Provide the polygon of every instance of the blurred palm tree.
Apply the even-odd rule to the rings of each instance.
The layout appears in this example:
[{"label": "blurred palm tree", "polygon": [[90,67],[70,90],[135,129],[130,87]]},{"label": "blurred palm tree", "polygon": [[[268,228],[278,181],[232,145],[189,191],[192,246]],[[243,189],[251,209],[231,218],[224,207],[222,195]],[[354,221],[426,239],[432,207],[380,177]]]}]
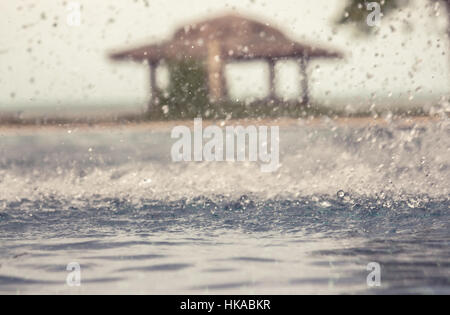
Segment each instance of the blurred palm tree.
[{"label": "blurred palm tree", "polygon": [[[342,17],[337,20],[337,25],[348,24],[355,25],[357,30],[364,34],[375,33],[377,28],[368,26],[367,19],[368,15],[373,11],[367,10],[367,5],[372,2],[380,4],[382,16],[386,16],[393,13],[397,10],[413,2],[412,0],[347,0],[347,4],[344,9]],[[441,4],[445,8],[447,16],[447,27],[446,31],[447,37],[450,42],[450,0],[427,0],[434,5]]]},{"label": "blurred palm tree", "polygon": [[[337,19],[337,24],[352,24],[356,26],[358,30],[364,33],[371,33],[375,31],[375,28],[367,26],[367,17],[372,12],[367,9],[368,3],[376,2],[380,5],[381,13],[386,16],[405,6],[412,2],[411,0],[348,0],[341,18]],[[427,0],[434,4],[437,3],[443,4],[446,10],[448,16],[449,24],[447,28],[447,35],[450,39],[450,0]]]}]

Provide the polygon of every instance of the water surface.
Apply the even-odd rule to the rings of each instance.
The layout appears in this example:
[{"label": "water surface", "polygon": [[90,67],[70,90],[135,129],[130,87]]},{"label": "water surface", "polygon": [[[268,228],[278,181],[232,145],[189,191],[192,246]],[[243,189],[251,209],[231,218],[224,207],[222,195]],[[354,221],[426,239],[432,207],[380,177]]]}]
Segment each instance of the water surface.
[{"label": "water surface", "polygon": [[[170,131],[144,128],[72,129],[29,131],[1,130],[0,155],[0,292],[5,293],[352,293],[450,293],[450,198],[450,128],[446,120],[419,125],[388,124],[384,126],[342,126],[332,122],[312,126],[300,121],[298,126],[281,127],[280,158],[282,167],[275,173],[261,173],[257,163],[237,162],[207,162],[173,163],[170,158]],[[381,264],[381,287],[367,287],[367,266],[371,261]],[[66,286],[67,266],[72,261],[81,265],[81,287]]]}]

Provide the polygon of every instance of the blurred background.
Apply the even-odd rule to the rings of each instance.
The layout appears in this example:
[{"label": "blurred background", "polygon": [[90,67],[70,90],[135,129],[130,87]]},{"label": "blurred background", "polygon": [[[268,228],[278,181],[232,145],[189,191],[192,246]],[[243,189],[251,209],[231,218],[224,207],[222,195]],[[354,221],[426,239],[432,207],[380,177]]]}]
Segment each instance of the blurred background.
[{"label": "blurred background", "polygon": [[[449,92],[449,68],[446,3],[442,1],[422,0],[401,1],[397,0],[381,1],[383,15],[380,27],[368,28],[364,20],[370,11],[365,10],[365,1],[318,0],[314,1],[284,0],[280,1],[238,0],[217,1],[197,0],[126,0],[64,1],[44,0],[37,2],[31,0],[1,1],[0,7],[3,17],[0,21],[0,110],[2,115],[14,115],[18,117],[79,115],[83,116],[137,113],[144,113],[151,97],[150,78],[147,64],[136,62],[113,62],[108,57],[111,52],[169,39],[177,28],[191,22],[223,14],[235,13],[265,22],[283,32],[287,37],[298,42],[317,43],[343,51],[345,58],[341,60],[313,60],[308,67],[311,99],[325,107],[354,113],[381,110],[429,108],[445,101]],[[262,98],[268,93],[267,75],[268,69],[256,61],[228,64],[225,69],[230,97],[235,100],[249,102]],[[283,101],[300,98],[299,75],[295,63],[287,61],[277,63],[276,69],[278,81],[277,92]],[[167,86],[168,79],[167,68],[158,70],[158,86]],[[79,23],[73,20],[79,6]]]}]

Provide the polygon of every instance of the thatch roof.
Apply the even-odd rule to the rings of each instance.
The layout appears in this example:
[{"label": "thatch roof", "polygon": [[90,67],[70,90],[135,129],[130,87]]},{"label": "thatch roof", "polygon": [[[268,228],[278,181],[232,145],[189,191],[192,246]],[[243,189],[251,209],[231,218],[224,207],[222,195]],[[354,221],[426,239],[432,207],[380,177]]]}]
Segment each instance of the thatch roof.
[{"label": "thatch roof", "polygon": [[139,61],[146,60],[150,62],[155,62],[161,59],[202,58],[206,58],[209,43],[213,42],[219,45],[222,58],[231,59],[270,58],[299,57],[305,56],[312,57],[319,57],[338,58],[343,57],[341,53],[316,46],[299,43],[289,39],[277,29],[266,24],[236,15],[227,15],[196,23],[189,24],[177,30],[171,40],[160,43],[112,53],[110,57],[117,60],[124,59],[130,59]]}]

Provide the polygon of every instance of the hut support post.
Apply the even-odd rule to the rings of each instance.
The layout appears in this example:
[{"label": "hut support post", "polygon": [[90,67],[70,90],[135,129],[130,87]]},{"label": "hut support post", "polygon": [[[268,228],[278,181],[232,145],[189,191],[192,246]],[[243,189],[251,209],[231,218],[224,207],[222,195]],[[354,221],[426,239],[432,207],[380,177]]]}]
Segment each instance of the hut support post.
[{"label": "hut support post", "polygon": [[208,54],[207,58],[208,74],[208,82],[210,97],[212,102],[222,101],[224,97],[227,94],[225,90],[226,86],[224,79],[224,64],[222,58],[220,43],[216,39],[208,44]]},{"label": "hut support post", "polygon": [[268,58],[269,72],[269,100],[275,100],[276,98],[276,84],[275,79],[276,81],[275,70],[275,60],[271,58],[269,60]]},{"label": "hut support post", "polygon": [[308,76],[307,70],[309,59],[308,57],[304,56],[300,59],[300,69],[302,77],[301,82],[302,100],[301,104],[304,105],[308,105],[310,101],[309,93]]},{"label": "hut support post", "polygon": [[160,91],[157,85],[156,78],[156,71],[158,64],[157,62],[151,62],[149,66],[150,70],[150,75],[151,95],[151,99],[148,106],[148,111],[151,112],[156,110],[159,103]]}]

